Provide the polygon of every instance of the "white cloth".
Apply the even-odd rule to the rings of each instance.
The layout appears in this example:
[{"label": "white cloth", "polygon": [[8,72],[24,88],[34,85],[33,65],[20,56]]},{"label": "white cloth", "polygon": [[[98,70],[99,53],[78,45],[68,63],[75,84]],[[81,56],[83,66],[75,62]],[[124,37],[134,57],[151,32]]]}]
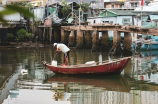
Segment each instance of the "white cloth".
[{"label": "white cloth", "polygon": [[57,46],[58,50],[62,51],[64,53],[68,52],[70,49],[64,44],[59,43],[58,45],[57,43]]}]

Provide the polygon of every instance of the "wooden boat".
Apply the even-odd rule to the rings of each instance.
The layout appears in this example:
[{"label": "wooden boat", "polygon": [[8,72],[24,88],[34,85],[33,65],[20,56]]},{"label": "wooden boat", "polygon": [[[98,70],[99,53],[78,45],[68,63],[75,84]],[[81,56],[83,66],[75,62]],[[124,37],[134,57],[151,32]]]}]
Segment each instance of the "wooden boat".
[{"label": "wooden boat", "polygon": [[75,84],[88,85],[95,87],[101,87],[109,91],[114,91],[125,92],[129,92],[131,88],[130,87],[128,83],[128,82],[125,77],[120,75],[104,76],[95,76],[97,77],[93,76],[71,76],[59,75],[55,75],[45,81],[48,83],[53,83],[58,82],[56,83],[60,83],[64,82],[62,83],[72,84],[74,83]]},{"label": "wooden boat", "polygon": [[124,69],[131,58],[132,57],[123,57],[125,58],[120,58],[112,60],[102,61],[102,63],[98,62],[97,62],[90,64],[82,64],[78,65],[64,66],[52,66],[52,65],[47,63],[45,64],[47,68],[54,72],[54,73],[59,74],[77,75],[88,74],[88,75],[95,74],[120,74],[122,71]]}]

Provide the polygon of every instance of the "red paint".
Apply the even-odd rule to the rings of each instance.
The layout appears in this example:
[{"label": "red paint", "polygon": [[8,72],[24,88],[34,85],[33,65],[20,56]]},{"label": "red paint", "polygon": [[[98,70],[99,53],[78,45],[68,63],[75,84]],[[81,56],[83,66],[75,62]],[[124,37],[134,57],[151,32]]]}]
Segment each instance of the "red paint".
[{"label": "red paint", "polygon": [[57,67],[47,64],[46,63],[47,68],[54,72],[54,73],[61,74],[68,74],[73,75],[80,74],[78,75],[83,74],[120,74],[127,64],[131,58],[129,57],[124,57],[126,58],[121,58],[113,61],[111,62],[107,62],[100,65],[93,65],[95,66],[83,64],[79,65],[65,66],[66,67],[61,66],[57,66]]}]

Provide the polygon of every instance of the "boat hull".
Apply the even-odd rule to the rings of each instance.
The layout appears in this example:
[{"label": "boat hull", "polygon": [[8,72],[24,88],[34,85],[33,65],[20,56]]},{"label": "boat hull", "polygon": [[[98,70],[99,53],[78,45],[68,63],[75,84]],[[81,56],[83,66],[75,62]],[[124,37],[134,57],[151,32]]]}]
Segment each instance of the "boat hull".
[{"label": "boat hull", "polygon": [[125,57],[127,58],[122,58],[118,60],[108,62],[98,65],[89,65],[83,64],[79,65],[67,66],[57,66],[57,67],[47,64],[46,63],[46,67],[52,71],[57,74],[62,74],[77,75],[90,74],[88,75],[93,74],[91,75],[96,74],[120,74],[127,64],[131,58],[129,57]]}]

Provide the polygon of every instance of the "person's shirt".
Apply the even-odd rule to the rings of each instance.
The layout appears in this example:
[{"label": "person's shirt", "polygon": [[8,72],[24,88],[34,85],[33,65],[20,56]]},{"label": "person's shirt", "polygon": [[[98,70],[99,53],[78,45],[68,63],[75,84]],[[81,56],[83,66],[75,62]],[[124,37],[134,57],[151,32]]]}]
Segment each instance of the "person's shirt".
[{"label": "person's shirt", "polygon": [[65,53],[69,51],[71,50],[64,44],[57,44],[57,46],[58,50],[63,51],[61,52]]}]

